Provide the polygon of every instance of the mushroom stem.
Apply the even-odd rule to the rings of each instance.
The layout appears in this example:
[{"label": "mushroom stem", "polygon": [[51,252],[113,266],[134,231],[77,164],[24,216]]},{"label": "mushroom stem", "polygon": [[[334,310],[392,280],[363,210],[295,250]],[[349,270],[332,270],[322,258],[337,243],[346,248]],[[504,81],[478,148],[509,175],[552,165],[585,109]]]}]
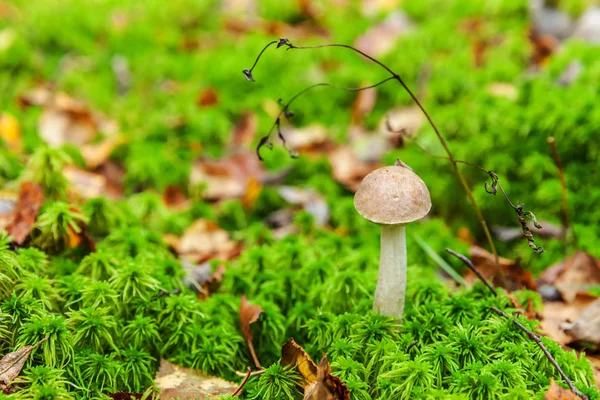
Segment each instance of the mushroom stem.
[{"label": "mushroom stem", "polygon": [[379,272],[373,307],[378,313],[401,319],[403,314],[406,289],[407,271],[407,261],[405,227],[402,223],[398,225],[381,225],[381,237],[380,260]]}]

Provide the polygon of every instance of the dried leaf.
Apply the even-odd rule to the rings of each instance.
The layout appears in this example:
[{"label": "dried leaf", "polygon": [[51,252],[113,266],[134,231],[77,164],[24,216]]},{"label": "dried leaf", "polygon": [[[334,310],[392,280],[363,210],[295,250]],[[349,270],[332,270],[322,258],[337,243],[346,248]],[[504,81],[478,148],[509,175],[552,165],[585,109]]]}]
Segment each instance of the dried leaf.
[{"label": "dried leaf", "polygon": [[569,389],[565,389],[560,386],[552,379],[551,382],[550,387],[544,395],[544,400],[580,400],[580,398]]},{"label": "dried leaf", "polygon": [[252,112],[246,111],[234,126],[232,134],[232,145],[239,147],[247,145],[253,140],[256,134],[258,122],[257,116]]},{"label": "dried leaf", "polygon": [[287,147],[292,151],[304,154],[315,154],[319,155],[328,153],[333,146],[333,142],[328,137],[327,129],[323,126],[319,124],[313,124],[300,128],[296,128],[286,124],[282,124],[281,130],[286,140]]},{"label": "dried leaf", "polygon": [[564,331],[575,341],[580,341],[592,343],[598,346],[600,345],[600,299],[597,299],[581,311],[576,320],[572,323],[563,324]]},{"label": "dried leaf", "polygon": [[218,104],[219,100],[219,96],[217,91],[214,88],[210,87],[203,90],[198,96],[197,103],[198,107],[203,108],[210,107]]},{"label": "dried leaf", "polygon": [[331,165],[333,178],[351,191],[355,193],[363,179],[367,174],[381,166],[379,163],[369,163],[360,161],[353,151],[346,147],[339,147],[328,154],[328,159]]},{"label": "dried leaf", "polygon": [[80,147],[82,156],[88,168],[93,169],[102,165],[108,161],[112,152],[116,147],[125,142],[125,138],[121,135],[114,135],[108,137],[100,142],[92,144],[86,144]]},{"label": "dried leaf", "polygon": [[291,186],[279,186],[278,191],[282,198],[287,202],[294,205],[301,205],[303,209],[315,218],[315,224],[318,226],[324,226],[328,223],[330,215],[329,207],[324,197],[313,190],[307,189],[302,189]]},{"label": "dried leaf", "polygon": [[161,359],[159,370],[155,378],[155,384],[160,392],[159,399],[164,400],[178,399],[181,400],[200,400],[217,399],[222,395],[230,394],[237,388],[236,384],[224,380],[216,377],[205,375],[201,372],[186,368],[180,367],[165,360]]},{"label": "dried leaf", "polygon": [[298,345],[292,337],[282,346],[281,365],[284,366],[289,366],[296,369],[301,374],[305,381],[305,386],[311,383],[316,382],[318,378],[317,373],[317,365],[300,345]]},{"label": "dried leaf", "polygon": [[203,262],[215,258],[224,260],[228,260],[239,254],[239,247],[237,243],[231,240],[228,232],[220,228],[215,222],[204,219],[199,219],[192,224],[184,233],[180,239],[176,247],[176,251],[182,258],[196,262]]},{"label": "dried leaf", "polygon": [[588,253],[582,251],[578,251],[574,255],[559,263],[548,268],[540,277],[540,281],[549,284],[553,284],[559,291],[566,302],[570,302],[574,300],[576,295],[585,293],[590,286],[600,284],[600,260],[596,259]]},{"label": "dried leaf", "polygon": [[[471,259],[473,263],[486,279],[491,281],[496,286],[501,287],[501,281],[499,277],[499,271],[502,270],[506,279],[506,285],[505,289],[512,291],[522,289],[537,290],[537,286],[530,272],[523,269],[517,262],[499,256],[499,264],[496,263],[495,256],[483,248],[473,245],[470,249]],[[465,274],[465,280],[471,283],[477,280],[477,276],[468,269]]]},{"label": "dried leaf", "polygon": [[566,345],[572,342],[572,337],[565,333],[564,328],[565,324],[575,321],[586,307],[590,305],[596,299],[588,295],[577,295],[573,302],[567,303],[560,301],[545,302],[543,310],[541,314],[541,327],[543,332],[561,345]]},{"label": "dried leaf", "polygon": [[338,377],[331,375],[331,368],[326,356],[324,355],[317,366],[303,348],[295,342],[293,338],[289,338],[282,348],[281,365],[296,368],[304,379],[305,394],[304,400],[350,400],[350,393],[346,386]]},{"label": "dried leaf", "polygon": [[25,182],[21,185],[18,199],[12,214],[11,222],[7,225],[6,230],[13,239],[15,243],[21,245],[29,235],[33,227],[40,208],[44,201],[43,191],[41,186],[32,182]]},{"label": "dried leaf", "polygon": [[199,300],[204,300],[217,291],[222,281],[222,278],[226,268],[222,264],[218,266],[216,270],[212,273],[212,267],[210,262],[205,262],[200,265],[198,265],[187,260],[182,260],[183,267],[186,271],[186,274],[183,280],[186,285],[197,292]]},{"label": "dried leaf", "polygon": [[42,343],[48,339],[47,337],[33,345],[25,346],[13,352],[6,354],[0,361],[0,389],[4,392],[11,383],[20,373],[31,352]]},{"label": "dried leaf", "polygon": [[219,200],[237,198],[242,198],[247,191],[249,182],[254,179],[260,182],[267,178],[263,166],[253,151],[249,152],[239,153],[223,159],[217,160],[197,160],[193,166],[190,178],[191,185],[205,184],[205,190],[202,194],[204,198],[210,200]]},{"label": "dried leaf", "polygon": [[352,116],[352,124],[362,125],[364,118],[367,114],[371,112],[375,105],[377,100],[377,92],[376,87],[368,90],[363,90],[358,92],[352,104],[351,112]]},{"label": "dried leaf", "polygon": [[58,147],[66,143],[70,143],[79,146],[89,142],[96,136],[98,128],[90,110],[82,103],[74,99],[69,97],[65,94],[59,93],[54,100],[47,105],[41,115],[38,124],[38,129],[41,137],[49,146]]},{"label": "dried leaf", "polygon": [[22,135],[19,123],[11,114],[5,113],[0,113],[0,137],[7,143],[8,149],[12,151],[17,153],[21,151],[21,147]]},{"label": "dried leaf", "polygon": [[379,124],[379,131],[390,143],[396,147],[402,146],[404,137],[413,137],[420,129],[425,121],[425,118],[421,110],[415,106],[410,106],[408,107],[404,107],[394,108],[388,111],[385,117]]},{"label": "dried leaf", "polygon": [[355,45],[358,49],[374,57],[379,57],[387,53],[393,49],[398,39],[412,29],[413,24],[403,12],[396,10],[389,14],[387,18],[381,23],[371,28],[356,40]]},{"label": "dried leaf", "polygon": [[263,189],[263,185],[258,180],[254,178],[250,178],[247,185],[246,190],[241,200],[242,205],[247,208],[252,207],[255,203]]},{"label": "dried leaf", "polygon": [[162,196],[164,204],[168,207],[176,210],[180,210],[184,209],[188,207],[190,203],[189,199],[186,197],[183,191],[180,187],[174,185],[170,185],[165,188]]},{"label": "dried leaf", "polygon": [[71,185],[71,189],[75,191],[79,195],[85,199],[93,198],[108,195],[108,197],[113,197],[111,192],[107,190],[107,179],[102,175],[84,170],[73,166],[68,166],[64,168],[63,173]]},{"label": "dried leaf", "polygon": [[252,331],[250,325],[255,322],[257,322],[263,310],[261,306],[249,304],[245,295],[244,294],[241,298],[239,317],[240,315],[240,326],[245,339],[254,362],[257,368],[262,369],[257,357],[252,343],[253,337]]},{"label": "dried leaf", "polygon": [[22,107],[35,106],[42,106],[43,110],[38,123],[38,130],[42,139],[49,145],[56,147],[68,143],[80,146],[87,144],[101,132],[109,136],[115,135],[119,130],[118,125],[101,114],[93,111],[84,103],[61,92],[55,93],[51,85],[45,84],[33,89],[18,99],[19,103]]}]

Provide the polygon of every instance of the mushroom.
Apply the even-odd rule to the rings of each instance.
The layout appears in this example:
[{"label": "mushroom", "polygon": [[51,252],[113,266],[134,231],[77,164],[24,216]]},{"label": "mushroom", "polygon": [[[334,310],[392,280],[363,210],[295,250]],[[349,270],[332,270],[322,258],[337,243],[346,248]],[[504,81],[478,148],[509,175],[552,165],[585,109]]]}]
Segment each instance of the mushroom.
[{"label": "mushroom", "polygon": [[366,176],[361,183],[354,197],[354,206],[358,213],[368,220],[381,226],[380,266],[373,308],[381,314],[387,315],[400,319],[403,314],[406,289],[407,259],[405,225],[422,218],[427,215],[431,207],[431,200],[429,190],[423,181],[405,164],[398,160],[394,166],[386,166],[373,171]]}]

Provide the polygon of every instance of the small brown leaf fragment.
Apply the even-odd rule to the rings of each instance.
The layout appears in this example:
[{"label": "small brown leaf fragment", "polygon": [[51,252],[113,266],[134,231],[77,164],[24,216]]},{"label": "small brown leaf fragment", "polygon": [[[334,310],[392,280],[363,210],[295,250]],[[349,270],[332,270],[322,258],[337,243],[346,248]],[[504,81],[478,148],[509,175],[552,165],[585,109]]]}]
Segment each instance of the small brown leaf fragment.
[{"label": "small brown leaf fragment", "polygon": [[381,23],[374,26],[357,38],[355,43],[355,47],[373,57],[379,57],[391,51],[396,44],[397,40],[411,30],[412,30],[413,24],[403,12],[396,10],[389,14],[387,18]]},{"label": "small brown leaf fragment", "polygon": [[576,320],[572,323],[564,324],[563,327],[566,333],[575,341],[582,341],[592,343],[600,347],[600,299],[597,299],[582,310]]},{"label": "small brown leaf fragment", "polygon": [[190,182],[191,186],[198,185],[204,185],[205,189],[202,194],[205,199],[214,201],[227,199],[242,198],[247,191],[249,183],[253,179],[262,182],[267,176],[263,165],[257,157],[255,151],[247,151],[249,152],[240,153],[218,160],[207,160],[201,159],[196,161],[192,167]]},{"label": "small brown leaf fragment", "polygon": [[543,332],[561,345],[566,345],[572,342],[573,339],[564,331],[563,327],[567,324],[576,320],[585,308],[595,301],[594,297],[588,295],[578,294],[572,302],[568,303],[557,301],[545,302],[543,310],[541,314],[540,322]]},{"label": "small brown leaf fragment", "polygon": [[328,159],[331,165],[333,178],[352,192],[356,192],[362,180],[366,175],[380,166],[380,163],[369,163],[361,161],[352,150],[346,147],[339,147],[328,154]]},{"label": "small brown leaf fragment", "polygon": [[73,190],[84,199],[99,197],[107,194],[107,179],[102,175],[84,170],[73,166],[66,166],[63,171],[64,175],[70,183]]},{"label": "small brown leaf fragment", "polygon": [[157,399],[164,400],[171,400],[175,399],[184,400],[199,400],[218,399],[220,395],[224,395],[232,393],[237,388],[236,384],[224,380],[216,377],[205,375],[202,372],[178,366],[161,358],[160,367],[154,382],[160,393]]},{"label": "small brown leaf fragment", "polygon": [[43,204],[44,198],[42,187],[38,184],[31,182],[25,182],[21,185],[18,199],[12,214],[11,221],[7,226],[6,230],[13,239],[15,243],[21,245],[29,235],[32,229],[41,206]]},{"label": "small brown leaf fragment", "polygon": [[287,202],[293,205],[300,205],[303,209],[314,217],[315,223],[318,226],[323,226],[328,223],[330,215],[329,207],[324,197],[315,191],[308,189],[303,189],[292,186],[280,186],[278,189],[280,196]]},{"label": "small brown leaf fragment", "polygon": [[238,255],[240,249],[238,244],[231,239],[229,233],[218,226],[215,222],[204,219],[199,219],[192,224],[184,233],[178,242],[173,240],[172,244],[176,244],[176,251],[182,258],[196,262],[203,262],[215,258],[223,260],[228,260]]},{"label": "small brown leaf fragment", "polygon": [[551,382],[550,387],[544,395],[544,400],[580,400],[580,398],[569,389],[565,389],[560,386],[552,379]]},{"label": "small brown leaf fragment", "polygon": [[210,87],[201,92],[198,96],[197,103],[198,107],[202,108],[206,107],[210,107],[218,104],[219,100],[219,96],[217,91],[214,88]]},{"label": "small brown leaf fragment", "polygon": [[256,134],[258,122],[257,115],[249,111],[245,111],[241,117],[235,125],[233,129],[232,136],[232,144],[235,146],[241,146],[248,145],[254,138]]},{"label": "small brown leaf fragment", "polygon": [[349,400],[350,396],[349,391],[344,383],[338,377],[331,375],[331,368],[326,356],[324,355],[318,365],[316,364],[301,346],[297,344],[293,338],[289,338],[282,348],[281,365],[296,368],[304,379],[305,394],[304,400]]},{"label": "small brown leaf fragment", "polygon": [[249,304],[245,295],[243,295],[241,299],[239,317],[240,315],[240,325],[244,338],[245,338],[255,365],[257,368],[262,369],[257,357],[252,343],[253,337],[252,331],[250,325],[255,322],[259,319],[260,315],[263,311],[262,307],[257,305],[253,305]]},{"label": "small brown leaf fragment", "polygon": [[108,161],[111,154],[116,147],[125,142],[123,135],[114,135],[108,137],[100,142],[81,146],[81,154],[88,168],[93,169],[102,165]]},{"label": "small brown leaf fragment", "polygon": [[[525,270],[515,261],[501,257],[499,257],[499,264],[496,263],[494,255],[490,253],[486,250],[478,246],[472,246],[470,249],[471,259],[474,265],[482,274],[487,280],[492,281],[495,286],[500,287],[502,282],[499,278],[499,271],[503,270],[506,280],[507,290],[511,291],[523,289],[537,290],[537,286],[530,272]],[[468,269],[465,274],[465,279],[471,283],[477,280],[477,277]]]},{"label": "small brown leaf fragment", "polygon": [[364,118],[367,114],[371,112],[375,105],[377,100],[377,91],[375,87],[371,89],[365,90],[358,92],[352,104],[352,123],[358,125],[362,125]]},{"label": "small brown leaf fragment", "polygon": [[345,384],[337,377],[331,375],[331,367],[325,354],[317,367],[317,381],[312,383],[305,387],[305,393],[304,400],[350,400],[350,394]]},{"label": "small brown leaf fragment", "polygon": [[554,285],[559,291],[566,302],[570,302],[574,300],[577,294],[585,293],[590,286],[600,284],[600,260],[596,259],[588,253],[582,251],[578,251],[572,256],[557,264],[550,267],[540,276],[540,280],[545,283]]},{"label": "small brown leaf fragment", "polygon": [[20,373],[31,352],[42,343],[48,339],[48,336],[33,345],[25,346],[13,352],[6,354],[0,361],[0,390],[5,392],[12,382]]},{"label": "small brown leaf fragment", "polygon": [[168,207],[173,209],[180,210],[186,208],[189,204],[189,200],[186,196],[181,188],[177,186],[173,185],[168,185],[165,189],[162,196],[164,204]]}]

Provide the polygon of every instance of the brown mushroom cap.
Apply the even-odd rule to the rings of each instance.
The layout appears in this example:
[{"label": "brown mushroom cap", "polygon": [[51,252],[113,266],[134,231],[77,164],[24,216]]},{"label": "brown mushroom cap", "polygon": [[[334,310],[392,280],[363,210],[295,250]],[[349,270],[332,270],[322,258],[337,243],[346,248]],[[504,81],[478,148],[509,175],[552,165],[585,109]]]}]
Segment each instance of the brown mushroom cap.
[{"label": "brown mushroom cap", "polygon": [[431,207],[431,198],[427,187],[420,177],[409,168],[402,166],[386,166],[373,171],[364,178],[354,198],[354,206],[360,215],[374,223],[387,225],[404,224],[423,218],[429,211]]}]

